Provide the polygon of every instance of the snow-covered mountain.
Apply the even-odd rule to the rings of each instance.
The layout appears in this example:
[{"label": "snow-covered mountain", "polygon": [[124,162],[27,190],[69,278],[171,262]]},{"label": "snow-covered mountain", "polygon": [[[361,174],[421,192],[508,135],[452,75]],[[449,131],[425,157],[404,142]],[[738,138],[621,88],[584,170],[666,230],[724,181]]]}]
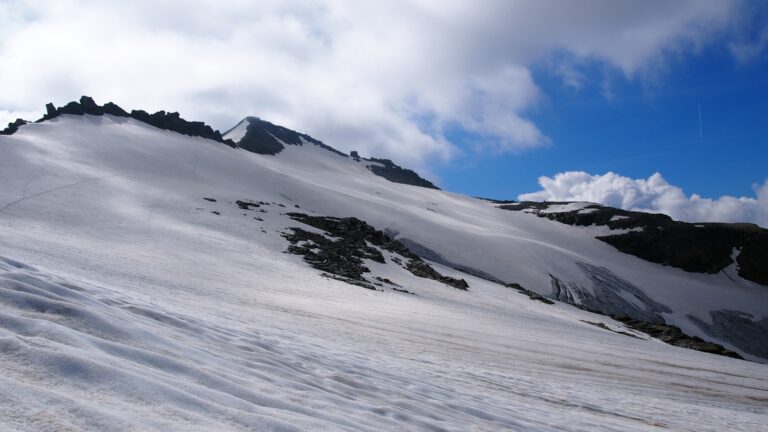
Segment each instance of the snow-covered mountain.
[{"label": "snow-covered mountain", "polygon": [[[310,137],[250,116],[224,134],[171,113],[126,112],[112,103],[101,107],[88,98],[61,108],[50,106],[43,122],[15,124],[0,135],[0,377],[0,430],[597,430],[764,430],[768,418],[768,304],[765,230],[752,226],[697,226],[584,203],[512,203],[473,198],[442,191],[417,174],[385,160],[345,155]],[[648,334],[687,346],[742,357],[748,361],[672,346]]]}]

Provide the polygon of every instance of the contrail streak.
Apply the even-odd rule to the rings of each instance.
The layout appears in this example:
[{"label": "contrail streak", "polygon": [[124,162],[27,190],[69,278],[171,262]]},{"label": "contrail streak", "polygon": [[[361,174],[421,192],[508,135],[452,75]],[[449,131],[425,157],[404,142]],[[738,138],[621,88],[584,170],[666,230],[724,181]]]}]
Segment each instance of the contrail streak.
[{"label": "contrail streak", "polygon": [[701,105],[702,104],[698,103],[699,127],[699,140],[701,145],[703,141],[702,123],[702,120]]}]

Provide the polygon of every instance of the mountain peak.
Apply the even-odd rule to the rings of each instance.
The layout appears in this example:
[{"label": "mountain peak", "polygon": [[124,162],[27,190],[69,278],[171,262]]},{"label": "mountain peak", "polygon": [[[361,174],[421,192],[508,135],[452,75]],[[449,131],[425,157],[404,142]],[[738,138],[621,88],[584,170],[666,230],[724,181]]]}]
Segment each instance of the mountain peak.
[{"label": "mountain peak", "polygon": [[399,166],[389,159],[363,158],[355,151],[347,155],[306,134],[295,131],[272,123],[255,116],[250,116],[243,119],[235,126],[223,134],[223,138],[234,141],[238,147],[254,153],[266,155],[276,155],[285,149],[285,145],[294,145],[301,146],[305,144],[314,144],[339,156],[346,158],[351,157],[354,162],[366,162],[366,168],[374,174],[393,182],[434,189],[439,189],[434,184],[423,178],[413,171]]},{"label": "mountain peak", "polygon": [[279,153],[288,145],[296,145],[300,146],[307,142],[321,147],[343,157],[347,157],[347,155],[335,149],[308,135],[272,123],[255,116],[248,116],[242,120],[234,127],[222,135],[226,139],[230,139],[243,149],[257,154],[274,155]]}]

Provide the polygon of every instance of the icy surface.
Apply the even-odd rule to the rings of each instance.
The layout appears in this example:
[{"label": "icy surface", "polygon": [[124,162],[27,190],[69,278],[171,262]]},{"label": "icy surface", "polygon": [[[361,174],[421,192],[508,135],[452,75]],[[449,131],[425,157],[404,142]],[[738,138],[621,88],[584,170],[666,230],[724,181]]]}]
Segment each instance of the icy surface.
[{"label": "icy surface", "polygon": [[[25,127],[0,141],[0,430],[277,430],[456,430],[590,431],[595,430],[764,430],[768,420],[768,369],[763,365],[676,348],[638,334],[633,339],[585,322],[603,323],[615,331],[632,332],[612,320],[559,303],[547,306],[505,287],[432,263],[439,272],[469,281],[469,293],[411,275],[400,267],[369,262],[365,265],[416,295],[391,290],[371,291],[319,276],[296,256],[283,253],[287,245],[280,232],[299,224],[283,214],[290,211],[360,218],[439,253],[446,261],[470,267],[545,294],[551,294],[550,274],[586,289],[592,285],[584,265],[603,267],[674,312],[663,316],[690,333],[702,332],[687,316],[709,322],[711,310],[739,310],[760,318],[766,316],[766,290],[732,275],[700,275],[655,265],[624,254],[595,239],[591,233],[527,214],[496,209],[491,203],[449,193],[387,182],[355,163],[316,146],[289,146],[277,156],[264,156],[236,150],[212,141],[161,131],[130,119],[65,115],[55,120]],[[265,201],[264,212],[238,209],[235,200]]]}]

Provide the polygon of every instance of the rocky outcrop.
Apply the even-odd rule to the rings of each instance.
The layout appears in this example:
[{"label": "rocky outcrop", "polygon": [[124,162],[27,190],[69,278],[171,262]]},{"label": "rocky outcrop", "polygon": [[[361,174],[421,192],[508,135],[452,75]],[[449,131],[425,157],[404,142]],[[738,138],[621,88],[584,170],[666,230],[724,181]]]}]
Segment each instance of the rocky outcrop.
[{"label": "rocky outcrop", "polygon": [[680,328],[669,324],[648,322],[627,317],[613,316],[614,319],[621,322],[628,327],[649,335],[671,345],[729,357],[739,359],[744,359],[741,355],[718,344],[706,341],[696,336],[690,336],[682,332]]},{"label": "rocky outcrop", "polygon": [[[224,143],[225,141],[219,131],[214,129],[202,122],[196,121],[188,121],[181,118],[179,112],[170,112],[160,111],[150,114],[142,110],[134,110],[130,112],[130,117],[161,129],[169,130],[191,136],[196,136],[210,139]],[[231,142],[227,145],[234,146]]]},{"label": "rocky outcrop", "polygon": [[509,283],[504,285],[509,288],[516,289],[518,292],[527,296],[532,300],[538,301],[549,305],[553,305],[554,303],[553,301],[535,292],[529,290],[523,287],[517,283]]},{"label": "rocky outcrop", "polygon": [[416,186],[439,190],[439,188],[432,183],[418,175],[417,173],[409,169],[402,168],[389,159],[368,158],[363,160],[373,163],[366,166],[371,172],[392,182]]},{"label": "rocky outcrop", "polygon": [[322,234],[295,227],[290,228],[291,232],[282,234],[292,244],[287,248],[289,253],[303,256],[304,260],[314,268],[339,277],[364,282],[368,282],[362,275],[371,271],[366,267],[363,260],[368,259],[382,264],[386,262],[382,250],[401,256],[395,262],[416,276],[434,280],[461,290],[467,290],[469,286],[465,280],[452,278],[441,274],[399,242],[357,218],[341,218],[312,216],[301,213],[288,213],[289,217],[296,221],[323,231]]},{"label": "rocky outcrop", "polygon": [[4,130],[0,131],[0,135],[11,135],[17,131],[19,127],[20,127],[28,123],[28,122],[22,119],[17,119],[13,122],[9,123],[7,127]]},{"label": "rocky outcrop", "polygon": [[58,108],[51,103],[46,105],[46,114],[38,122],[50,120],[64,114],[73,115],[93,115],[97,116],[108,115],[135,119],[161,129],[168,130],[191,136],[196,136],[214,140],[234,147],[234,143],[228,140],[224,140],[220,132],[202,122],[194,121],[188,121],[180,117],[179,112],[170,112],[160,111],[150,114],[142,110],[134,110],[129,113],[114,103],[109,102],[100,107],[91,97],[82,96],[78,102],[70,102],[63,106]]},{"label": "rocky outcrop", "polygon": [[417,257],[409,259],[406,265],[406,269],[416,276],[437,281],[449,286],[462,290],[468,290],[469,286],[467,282],[463,279],[457,279],[442,275],[428,264]]},{"label": "rocky outcrop", "polygon": [[[653,262],[678,268],[691,272],[708,273],[717,273],[736,262],[738,269],[738,274],[745,279],[768,286],[768,231],[753,224],[697,223],[676,222],[666,215],[629,211],[594,204],[570,211],[553,211],[552,207],[570,204],[561,202],[522,202],[501,205],[502,209],[527,212],[565,224],[577,226],[605,226],[613,230],[632,230],[611,235],[599,236],[599,240],[606,242],[622,252]],[[733,260],[734,250],[739,251]]]}]

